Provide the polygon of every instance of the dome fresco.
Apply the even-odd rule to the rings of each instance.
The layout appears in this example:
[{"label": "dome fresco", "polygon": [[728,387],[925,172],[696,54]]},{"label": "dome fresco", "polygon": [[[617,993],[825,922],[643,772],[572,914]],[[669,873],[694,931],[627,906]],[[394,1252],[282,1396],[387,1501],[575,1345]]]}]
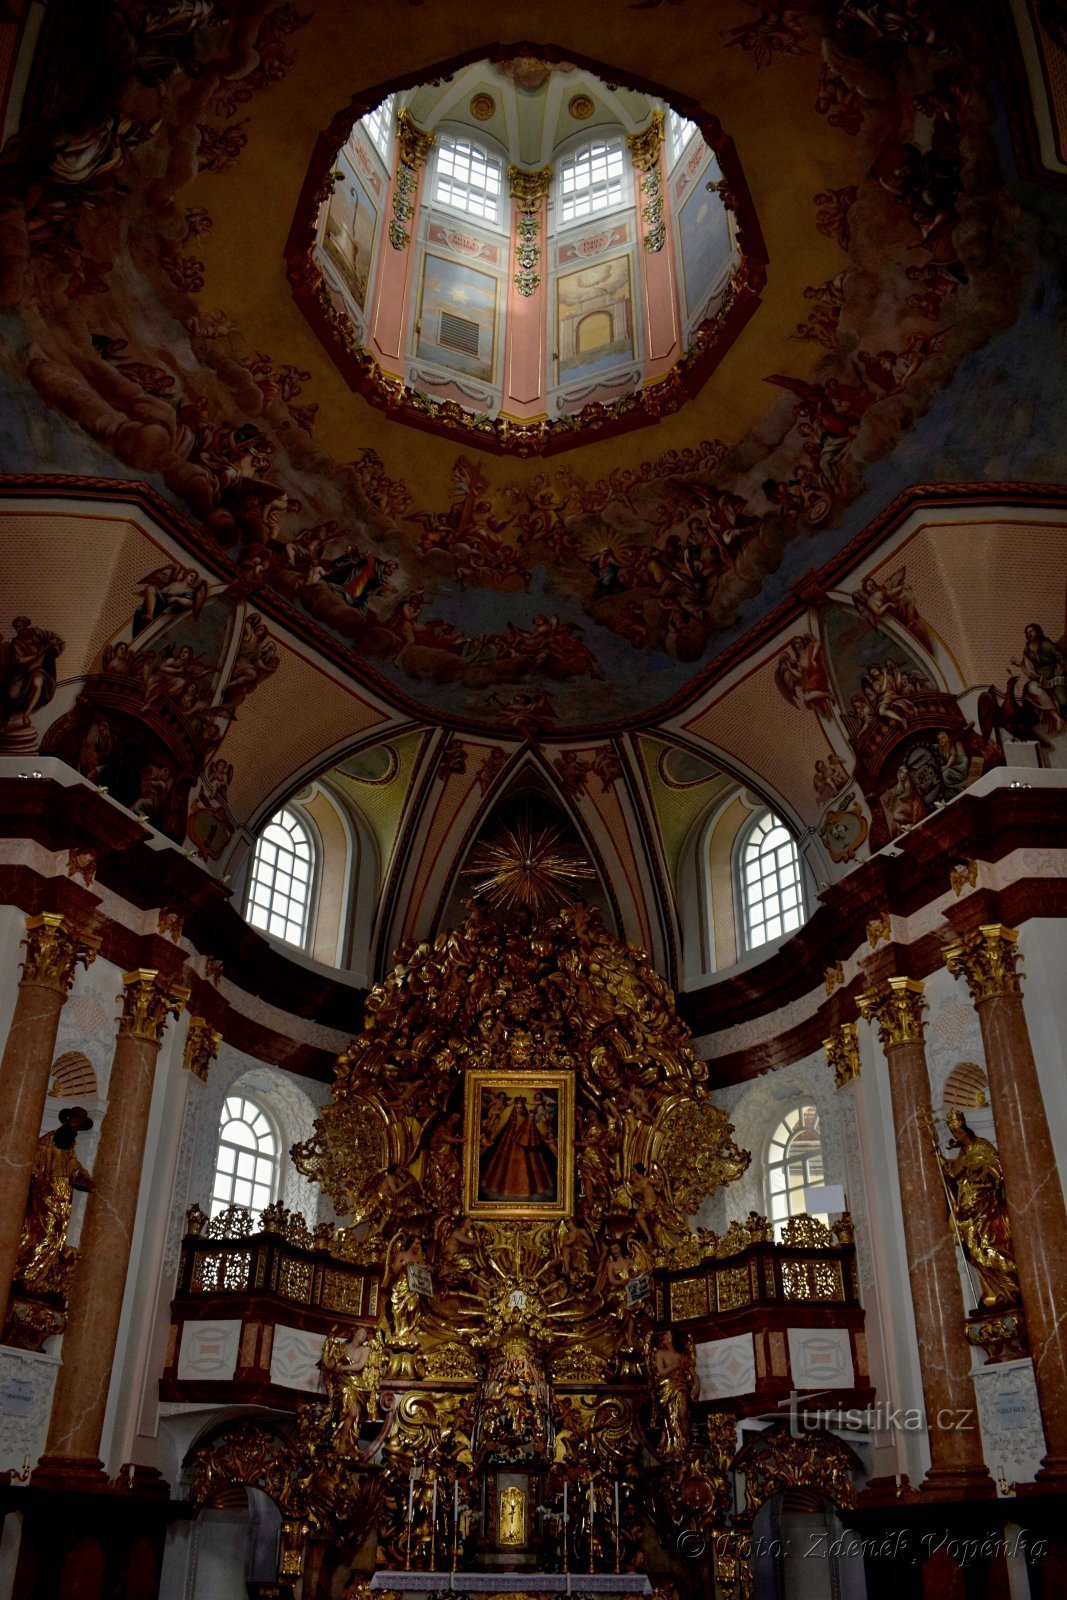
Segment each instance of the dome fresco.
[{"label": "dome fresco", "polygon": [[[254,16],[238,37],[191,6],[181,44],[130,28],[128,81],[88,89],[84,67],[72,65],[64,116],[53,105],[8,154],[11,228],[5,264],[8,463],[14,468],[43,431],[57,472],[137,478],[156,488],[213,571],[241,575],[265,616],[284,617],[335,662],[396,704],[475,727],[618,727],[693,697],[727,647],[864,526],[872,509],[912,483],[978,480],[992,458],[1007,476],[1041,478],[1059,413],[1038,360],[1052,304],[1033,297],[1041,244],[1030,222],[1017,216],[995,131],[994,54],[962,15],[949,28],[881,27],[875,14],[845,9],[829,29],[815,9],[787,24],[738,6],[702,32],[700,50],[649,12],[585,6],[551,42],[486,48],[475,17],[428,5],[375,46],[346,7],[326,1],[311,13],[284,6]],[[614,437],[596,427],[555,457],[511,457],[405,426],[349,387],[308,327],[280,257],[287,231],[308,201],[306,176],[392,88],[435,79],[409,96],[412,110],[443,125],[457,83],[465,127],[507,133],[507,108],[554,96],[551,133],[520,123],[510,136],[532,164],[558,145],[560,127],[640,126],[655,100],[692,119],[715,148],[725,181],[697,204],[724,207],[742,243],[768,262],[758,304],[698,393],[650,430]],[[544,17],[518,5],[509,12],[510,37],[527,40]],[[666,197],[682,238],[687,226],[683,170]],[[353,61],[364,81],[379,73],[376,90],[353,89]],[[669,88],[645,79],[653,58]]]}]

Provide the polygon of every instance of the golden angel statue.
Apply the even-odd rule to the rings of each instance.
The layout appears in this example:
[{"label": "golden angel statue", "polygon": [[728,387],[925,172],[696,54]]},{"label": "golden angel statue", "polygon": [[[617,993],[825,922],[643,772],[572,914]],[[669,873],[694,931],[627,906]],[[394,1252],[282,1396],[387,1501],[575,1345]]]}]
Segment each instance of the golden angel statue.
[{"label": "golden angel statue", "polygon": [[671,1195],[668,1177],[658,1163],[653,1163],[650,1173],[642,1163],[634,1163],[625,1188],[625,1196],[633,1208],[637,1227],[654,1249],[663,1249],[685,1237],[691,1232],[687,1219],[677,1207]]},{"label": "golden angel statue", "polygon": [[952,1137],[949,1144],[960,1152],[956,1157],[947,1157],[936,1147],[958,1233],[967,1261],[974,1267],[981,1284],[981,1305],[987,1309],[1015,1307],[1020,1304],[1020,1293],[1004,1190],[1003,1172],[998,1151],[990,1141],[975,1134],[959,1110],[951,1110],[946,1118]]},{"label": "golden angel statue", "polygon": [[688,1444],[690,1404],[699,1397],[700,1385],[691,1348],[686,1342],[679,1341],[671,1328],[650,1334],[646,1346],[647,1362],[656,1418],[661,1431],[658,1455],[663,1461],[676,1461],[683,1458]]},{"label": "golden angel statue", "polygon": [[324,1340],[319,1364],[330,1405],[333,1427],[332,1442],[335,1452],[343,1457],[358,1454],[358,1438],[376,1393],[383,1363],[383,1351],[380,1338],[365,1326],[359,1325],[349,1332],[336,1328]]},{"label": "golden angel statue", "polygon": [[92,1191],[94,1184],[91,1176],[81,1165],[75,1153],[76,1135],[92,1128],[94,1123],[82,1106],[74,1106],[60,1111],[60,1128],[40,1136],[32,1173],[29,1196],[18,1249],[15,1278],[27,1290],[38,1293],[65,1293],[67,1278],[75,1253],[66,1249],[65,1240],[70,1221],[74,1190]]}]

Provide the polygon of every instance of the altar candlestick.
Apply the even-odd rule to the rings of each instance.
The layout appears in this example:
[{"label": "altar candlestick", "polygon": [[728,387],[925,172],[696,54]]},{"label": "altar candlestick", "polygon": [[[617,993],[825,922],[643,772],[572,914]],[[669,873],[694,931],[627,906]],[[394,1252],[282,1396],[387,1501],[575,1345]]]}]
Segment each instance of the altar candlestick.
[{"label": "altar candlestick", "polygon": [[594,1551],[595,1531],[595,1504],[594,1481],[591,1473],[589,1480],[588,1490],[589,1508],[589,1569],[591,1574],[594,1570],[595,1555]]},{"label": "altar candlestick", "polygon": [[568,1513],[568,1484],[565,1478],[563,1486],[563,1569],[565,1573],[569,1570]]},{"label": "altar candlestick", "polygon": [[436,1472],[433,1480],[432,1491],[431,1526],[430,1535],[430,1570],[435,1572],[435,1542],[438,1495],[438,1482]]},{"label": "altar candlestick", "polygon": [[460,1506],[458,1475],[454,1480],[453,1515],[453,1537],[452,1560],[452,1571],[456,1572],[458,1564],[458,1549]]},{"label": "altar candlestick", "polygon": [[407,1523],[407,1570],[411,1571],[411,1545],[415,1476],[415,1469],[413,1465],[409,1474],[409,1489]]}]

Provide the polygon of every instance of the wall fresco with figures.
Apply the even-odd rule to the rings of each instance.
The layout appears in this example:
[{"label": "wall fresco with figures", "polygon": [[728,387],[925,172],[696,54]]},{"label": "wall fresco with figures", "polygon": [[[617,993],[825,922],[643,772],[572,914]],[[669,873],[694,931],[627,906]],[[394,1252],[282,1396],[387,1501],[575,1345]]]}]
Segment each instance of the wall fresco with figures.
[{"label": "wall fresco with figures", "polygon": [[[936,7],[839,9],[829,26],[815,7],[755,15],[742,4],[707,30],[686,109],[723,105],[747,159],[791,196],[788,218],[766,219],[776,274],[743,341],[742,372],[660,424],[662,447],[642,460],[607,443],[551,469],[456,452],[448,442],[398,427],[343,389],[278,282],[265,227],[285,231],[304,161],[338,80],[336,29],[352,25],[338,5],[245,7],[238,28],[183,0],[165,28],[118,3],[115,26],[126,30],[131,76],[108,91],[122,111],[90,111],[91,41],[75,31],[86,59],[66,62],[66,86],[7,149],[0,292],[11,313],[0,357],[8,397],[0,444],[7,469],[39,468],[42,436],[56,471],[148,477],[209,538],[265,616],[292,606],[348,670],[425,708],[506,730],[617,724],[689,692],[719,652],[908,483],[1052,476],[1065,403],[1044,359],[1061,311],[1044,262],[1042,218],[1061,204],[1015,188],[990,132],[997,60],[966,18]],[[656,18],[635,12],[633,40],[616,39],[620,69],[640,78]],[[790,189],[790,143],[816,151],[825,187]],[[575,49],[594,42],[606,3],[575,20]],[[1031,713],[1000,684],[992,716],[1017,720]],[[293,155],[281,155],[265,130],[280,119],[293,129]]]}]

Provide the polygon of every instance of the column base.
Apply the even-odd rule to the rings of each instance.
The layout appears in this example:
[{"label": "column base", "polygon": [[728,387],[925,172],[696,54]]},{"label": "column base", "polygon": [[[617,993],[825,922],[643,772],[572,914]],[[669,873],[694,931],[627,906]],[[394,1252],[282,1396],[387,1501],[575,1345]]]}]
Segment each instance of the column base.
[{"label": "column base", "polygon": [[1067,1494],[1067,1459],[1056,1457],[1046,1456],[1043,1460],[1033,1483],[1018,1485],[1016,1492],[1021,1497]]},{"label": "column base", "polygon": [[32,1488],[81,1492],[99,1492],[109,1489],[109,1481],[102,1462],[97,1458],[80,1458],[52,1455],[43,1455],[30,1476],[29,1483]]},{"label": "column base", "polygon": [[933,1500],[953,1501],[996,1498],[997,1492],[996,1484],[985,1467],[968,1469],[930,1468],[919,1487],[918,1493]]}]

